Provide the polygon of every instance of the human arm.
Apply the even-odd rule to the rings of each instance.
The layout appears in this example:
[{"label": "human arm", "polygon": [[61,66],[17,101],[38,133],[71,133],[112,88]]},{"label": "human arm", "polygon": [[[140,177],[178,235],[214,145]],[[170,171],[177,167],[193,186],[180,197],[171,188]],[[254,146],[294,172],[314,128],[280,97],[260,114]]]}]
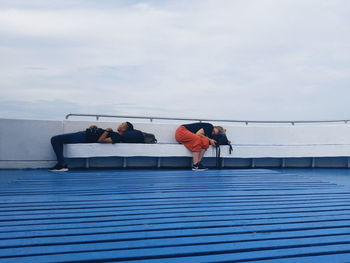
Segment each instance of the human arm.
[{"label": "human arm", "polygon": [[98,142],[101,143],[112,143],[112,139],[109,137],[107,136],[109,136],[109,132],[113,130],[111,128],[107,128],[105,132],[99,137]]},{"label": "human arm", "polygon": [[196,136],[197,135],[201,137],[206,138],[209,140],[210,145],[214,146],[216,145],[216,141],[214,139],[208,138],[209,137],[205,136],[205,132],[203,128],[202,128],[196,132]]},{"label": "human arm", "polygon": [[208,138],[209,140],[209,144],[213,146],[216,146],[216,142],[217,144],[216,140]]},{"label": "human arm", "polygon": [[198,130],[195,134],[201,137],[206,137],[205,134],[205,132],[203,128],[202,128]]}]

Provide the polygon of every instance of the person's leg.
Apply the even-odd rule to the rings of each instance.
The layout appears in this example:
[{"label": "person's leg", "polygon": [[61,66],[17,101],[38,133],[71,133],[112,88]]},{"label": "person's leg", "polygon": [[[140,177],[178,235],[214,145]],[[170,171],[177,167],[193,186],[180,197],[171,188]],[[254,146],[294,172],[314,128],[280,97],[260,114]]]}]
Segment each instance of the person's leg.
[{"label": "person's leg", "polygon": [[200,139],[200,143],[202,150],[201,148],[199,159],[199,161],[200,163],[206,151],[209,146],[209,140],[206,138],[201,137]]},{"label": "person's leg", "polygon": [[179,126],[181,127],[178,127],[175,133],[175,138],[179,143],[183,144],[186,148],[192,152],[193,160],[193,164],[194,164],[198,163],[199,157],[199,152],[201,151],[200,144],[201,143],[196,142],[198,136],[189,131],[183,126]]},{"label": "person's leg", "polygon": [[192,152],[193,161],[193,165],[195,165],[199,163],[200,161],[200,153],[202,152]]},{"label": "person's leg", "polygon": [[201,160],[202,159],[204,154],[206,150],[207,149],[202,149],[201,151],[197,152],[193,152],[193,161],[192,170],[199,171],[204,171],[209,169],[202,165]]},{"label": "person's leg", "polygon": [[64,165],[63,149],[63,145],[62,138],[63,135],[56,135],[51,138],[51,144],[56,156],[57,162],[58,164],[63,165]]},{"label": "person's leg", "polygon": [[84,131],[81,132],[71,133],[54,136],[51,138],[51,142],[52,146],[57,158],[58,164],[63,165],[65,164],[63,153],[63,144],[72,143],[84,143],[86,142],[86,138],[85,133]]},{"label": "person's leg", "polygon": [[201,168],[205,168],[204,166],[200,165],[202,159],[206,151],[206,150],[209,146],[209,140],[206,138],[205,138],[198,136],[196,141],[196,148],[198,148],[201,150],[197,152],[196,158],[194,158],[193,163],[194,164],[198,166],[198,164]]},{"label": "person's leg", "polygon": [[191,151],[193,159],[192,171],[193,170],[202,170],[204,169],[199,169],[198,164],[199,166],[200,161],[204,154],[205,153],[202,153],[203,148],[203,144],[202,140],[203,138],[189,131],[184,127],[180,126],[177,130],[175,134],[175,137],[178,142],[184,145],[187,149]]},{"label": "person's leg", "polygon": [[202,149],[199,153],[198,163],[200,163],[206,151],[206,149]]}]

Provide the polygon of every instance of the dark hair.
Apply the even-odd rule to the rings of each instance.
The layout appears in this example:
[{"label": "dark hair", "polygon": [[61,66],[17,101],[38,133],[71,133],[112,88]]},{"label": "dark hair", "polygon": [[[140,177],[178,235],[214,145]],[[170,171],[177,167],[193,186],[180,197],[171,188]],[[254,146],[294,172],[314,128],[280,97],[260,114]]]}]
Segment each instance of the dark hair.
[{"label": "dark hair", "polygon": [[126,124],[126,131],[134,130],[134,129],[133,125],[129,122],[126,122],[127,126]]}]

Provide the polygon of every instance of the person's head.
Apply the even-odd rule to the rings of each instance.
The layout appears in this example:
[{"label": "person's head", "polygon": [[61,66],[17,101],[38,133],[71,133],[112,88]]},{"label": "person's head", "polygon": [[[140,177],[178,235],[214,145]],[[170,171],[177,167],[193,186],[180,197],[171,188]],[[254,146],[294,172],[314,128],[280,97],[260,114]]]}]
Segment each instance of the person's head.
[{"label": "person's head", "polygon": [[226,133],[226,129],[225,129],[221,126],[214,126],[213,133],[215,135],[223,134],[224,136]]},{"label": "person's head", "polygon": [[126,133],[124,132],[129,131],[134,129],[133,125],[129,122],[125,122],[119,125],[117,130],[118,130],[119,133]]}]

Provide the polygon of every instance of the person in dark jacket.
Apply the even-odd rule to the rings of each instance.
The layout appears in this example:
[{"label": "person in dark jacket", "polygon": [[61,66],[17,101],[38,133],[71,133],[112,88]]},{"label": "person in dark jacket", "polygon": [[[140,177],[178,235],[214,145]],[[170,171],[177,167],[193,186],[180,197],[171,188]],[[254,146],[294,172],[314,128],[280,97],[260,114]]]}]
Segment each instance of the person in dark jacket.
[{"label": "person in dark jacket", "polygon": [[175,138],[178,142],[182,144],[188,149],[192,152],[193,161],[192,170],[206,170],[208,169],[202,165],[201,161],[205,152],[209,145],[215,146],[216,142],[212,137],[218,134],[220,130],[221,126],[214,126],[210,123],[206,123],[198,122],[199,123],[185,124],[178,127],[175,133]]},{"label": "person in dark jacket", "polygon": [[99,128],[95,125],[90,126],[89,128],[84,131],[74,132],[76,133],[70,133],[53,136],[51,139],[51,144],[55,153],[57,160],[57,164],[48,171],[55,172],[64,172],[69,170],[65,162],[63,154],[63,144],[90,143],[116,143],[123,142],[123,137],[127,136],[127,132],[135,130],[133,126],[130,122],[124,122],[118,126],[116,133],[110,128],[105,129]]}]

